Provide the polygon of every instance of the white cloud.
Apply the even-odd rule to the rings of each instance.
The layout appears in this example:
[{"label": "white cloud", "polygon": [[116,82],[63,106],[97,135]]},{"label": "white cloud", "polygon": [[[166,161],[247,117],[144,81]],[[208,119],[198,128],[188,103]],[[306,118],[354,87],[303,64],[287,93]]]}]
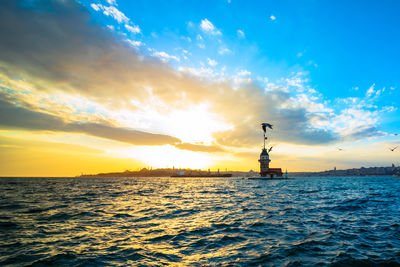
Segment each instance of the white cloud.
[{"label": "white cloud", "polygon": [[204,41],[202,36],[199,34],[197,34],[196,39],[198,41],[197,45],[201,48],[204,49],[205,47]]},{"label": "white cloud", "polygon": [[398,110],[398,108],[393,106],[386,106],[382,108],[382,112],[393,112],[397,110]]},{"label": "white cloud", "polygon": [[125,24],[125,28],[130,32],[136,34],[141,32],[140,28],[138,28],[140,27],[136,25],[132,26],[127,24]]},{"label": "white cloud", "polygon": [[124,40],[129,43],[128,44],[135,48],[139,48],[137,47],[142,46],[145,44],[140,41],[135,41],[128,39]]},{"label": "white cloud", "polygon": [[201,21],[200,28],[201,28],[203,32],[213,35],[221,35],[222,33],[206,18]]},{"label": "white cloud", "polygon": [[299,88],[303,88],[303,84],[309,81],[308,80],[307,78],[302,78],[301,75],[297,74],[296,76],[289,78],[286,79],[287,84],[290,86],[296,87]]},{"label": "white cloud", "polygon": [[153,53],[153,56],[160,58],[163,62],[167,62],[171,60],[171,59],[175,60],[179,62],[180,60],[181,59],[175,56],[171,55],[170,55],[165,52],[161,51],[157,51]]},{"label": "white cloud", "polygon": [[107,3],[111,5],[117,5],[116,0],[106,0]]},{"label": "white cloud", "polygon": [[375,84],[374,84],[367,90],[366,95],[368,97],[370,97],[375,91],[374,87],[375,89]]},{"label": "white cloud", "polygon": [[[290,100],[294,102],[293,103],[292,107],[298,107],[305,108],[308,112],[313,113],[330,113],[334,110],[326,106],[326,103],[317,103],[318,97],[311,95],[317,93],[314,89],[310,89],[309,92],[305,93],[297,94]],[[316,123],[321,123],[317,120],[315,120]]]},{"label": "white cloud", "polygon": [[122,23],[122,22],[127,23],[129,22],[129,18],[127,17],[120,11],[115,7],[113,6],[106,6],[99,4],[91,4],[91,6],[95,11],[99,11],[102,10],[104,15],[109,16],[115,19],[117,22]]},{"label": "white cloud", "polygon": [[226,54],[231,53],[231,49],[230,51],[229,49],[225,47],[221,47],[218,51],[219,54],[222,55]]},{"label": "white cloud", "polygon": [[247,70],[245,70],[245,69],[240,71],[236,74],[239,76],[247,76],[251,74],[251,72]]},{"label": "white cloud", "polygon": [[194,76],[203,77],[213,77],[214,75],[213,70],[210,68],[208,68],[202,67],[198,69],[194,68],[186,67],[180,67],[177,69],[181,72],[184,72]]},{"label": "white cloud", "polygon": [[107,16],[111,16],[112,17],[120,23],[125,22],[125,23],[129,22],[129,18],[126,17],[123,13],[113,6],[105,7],[103,5],[103,14]]},{"label": "white cloud", "polygon": [[100,6],[100,4],[96,4],[92,3],[90,6],[96,11],[99,11],[100,9],[101,4]]},{"label": "white cloud", "polygon": [[237,34],[239,38],[245,38],[245,33],[241,30],[237,30]]},{"label": "white cloud", "polygon": [[216,66],[218,64],[217,61],[213,60],[209,58],[207,58],[207,61],[210,66]]},{"label": "white cloud", "polygon": [[276,20],[276,16],[272,14],[271,14],[269,18],[270,18],[271,21],[275,21]]}]

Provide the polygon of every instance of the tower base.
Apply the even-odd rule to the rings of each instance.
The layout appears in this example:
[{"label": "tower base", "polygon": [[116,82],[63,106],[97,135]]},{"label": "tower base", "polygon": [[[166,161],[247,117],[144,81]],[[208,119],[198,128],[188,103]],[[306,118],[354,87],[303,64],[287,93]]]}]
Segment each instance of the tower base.
[{"label": "tower base", "polygon": [[268,168],[266,171],[260,172],[261,177],[268,178],[279,178],[283,177],[283,174],[281,168]]}]

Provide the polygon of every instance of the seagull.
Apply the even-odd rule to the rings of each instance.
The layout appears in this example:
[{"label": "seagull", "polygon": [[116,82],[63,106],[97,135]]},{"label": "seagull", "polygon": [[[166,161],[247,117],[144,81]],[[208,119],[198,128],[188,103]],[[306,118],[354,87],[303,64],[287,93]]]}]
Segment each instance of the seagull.
[{"label": "seagull", "polygon": [[393,148],[389,148],[392,152],[397,148],[399,147],[397,146]]},{"label": "seagull", "polygon": [[340,151],[343,151],[343,149],[341,148],[336,148]]},{"label": "seagull", "polygon": [[272,151],[273,146],[272,146],[268,149],[268,153]]},{"label": "seagull", "polygon": [[272,126],[274,126],[268,123],[262,123],[261,125],[264,132],[266,132],[266,127],[271,128],[269,129],[273,129]]}]

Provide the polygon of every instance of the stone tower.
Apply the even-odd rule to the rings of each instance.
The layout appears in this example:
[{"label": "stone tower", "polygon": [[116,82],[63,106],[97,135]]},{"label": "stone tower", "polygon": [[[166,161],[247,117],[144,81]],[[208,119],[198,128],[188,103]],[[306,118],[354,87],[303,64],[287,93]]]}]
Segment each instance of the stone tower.
[{"label": "stone tower", "polygon": [[269,164],[271,160],[270,161],[269,155],[267,151],[264,146],[261,153],[259,161],[260,163],[260,175],[263,177],[267,176],[268,170],[269,172]]}]

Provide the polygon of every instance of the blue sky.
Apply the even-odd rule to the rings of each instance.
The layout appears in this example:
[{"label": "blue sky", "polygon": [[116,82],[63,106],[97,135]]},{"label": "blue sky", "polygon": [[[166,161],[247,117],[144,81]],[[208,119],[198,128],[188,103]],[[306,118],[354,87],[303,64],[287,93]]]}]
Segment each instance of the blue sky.
[{"label": "blue sky", "polygon": [[[200,61],[205,56],[215,57],[232,68],[249,68],[256,74],[263,75],[269,74],[269,68],[278,68],[280,76],[287,75],[293,70],[301,69],[309,72],[312,77],[312,83],[319,86],[321,92],[332,98],[337,90],[343,93],[354,87],[368,88],[374,83],[383,87],[397,86],[399,73],[398,62],[399,54],[400,36],[397,28],[399,24],[398,13],[400,9],[400,4],[396,1],[353,1],[260,1],[233,1],[229,2],[225,1],[118,1],[117,8],[141,28],[141,35],[134,38],[142,40],[150,47],[167,50],[172,54],[176,48],[191,49],[194,58]],[[204,19],[208,19],[221,33],[217,38],[202,35],[207,45],[206,49],[198,49],[194,44],[198,33],[203,34],[196,28]],[[106,25],[122,26],[111,18],[92,11],[94,19]],[[215,48],[224,45],[233,52],[225,56],[220,56]],[[245,38],[238,38],[237,30],[245,32]],[[181,37],[191,37],[193,44],[188,43]],[[222,45],[217,45],[217,40],[222,41]],[[84,3],[88,6],[92,1]],[[196,26],[190,27],[190,22]],[[159,37],[154,38],[152,33]],[[275,20],[270,19],[273,15]]]},{"label": "blue sky", "polygon": [[[27,1],[2,1],[0,8],[0,34],[8,37],[0,41],[0,108],[9,115],[0,117],[0,135],[8,150],[29,137],[32,143],[45,141],[48,147],[62,147],[59,143],[83,147],[82,153],[100,153],[109,169],[116,172],[121,167],[112,160],[119,156],[136,166],[143,164],[158,167],[173,166],[207,168],[229,167],[243,170],[256,169],[261,137],[260,123],[266,121],[274,124],[274,130],[268,133],[270,146],[274,146],[273,166],[288,166],[289,170],[315,170],[367,166],[386,166],[392,163],[400,164],[397,152],[388,150],[400,144],[400,131],[398,102],[400,98],[400,51],[399,19],[400,5],[399,1],[191,1],[55,0]],[[10,157],[10,152],[0,150],[0,157]],[[80,165],[74,172],[91,172]],[[62,164],[65,151],[59,151]],[[46,162],[33,162],[38,166]]]},{"label": "blue sky", "polygon": [[[140,34],[132,34],[110,16],[92,10],[93,19],[104,25],[112,25],[132,38],[146,44],[140,49],[152,48],[180,58],[180,62],[171,59],[170,63],[176,67],[185,66],[197,68],[209,58],[218,62],[214,69],[219,70],[225,67],[228,74],[232,75],[241,70],[249,70],[253,79],[266,77],[275,84],[299,71],[305,74],[309,85],[323,95],[324,99],[331,102],[335,109],[335,98],[362,97],[374,83],[377,90],[385,88],[390,93],[382,94],[377,105],[396,105],[399,96],[398,90],[389,90],[399,86],[400,69],[398,66],[400,41],[398,12],[400,11],[400,3],[396,1],[291,1],[220,1],[118,1],[115,6],[130,19],[132,23],[140,28]],[[206,33],[199,28],[204,19],[208,20],[220,34]],[[383,125],[387,130],[397,130],[396,125],[389,122],[397,117],[392,114],[388,116],[387,124]],[[188,60],[183,60],[181,50],[189,51]],[[89,8],[93,1],[82,2]],[[225,54],[217,53],[223,49],[230,49]],[[197,40],[200,34],[202,41]]]}]

